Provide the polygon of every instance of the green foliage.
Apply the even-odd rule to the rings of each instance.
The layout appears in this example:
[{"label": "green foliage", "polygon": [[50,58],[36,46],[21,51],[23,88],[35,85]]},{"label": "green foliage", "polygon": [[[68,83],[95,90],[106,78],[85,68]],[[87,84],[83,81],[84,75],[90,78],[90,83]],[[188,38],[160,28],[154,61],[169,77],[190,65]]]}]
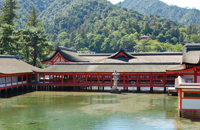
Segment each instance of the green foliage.
[{"label": "green foliage", "polygon": [[[89,50],[97,52],[116,52],[122,47],[129,51],[142,51],[146,52],[153,51],[153,52],[172,51],[172,47],[179,43],[183,44],[193,42],[198,42],[199,25],[191,24],[187,28],[174,21],[155,15],[143,15],[131,9],[129,10],[112,4],[106,0],[61,0],[57,1],[53,0],[44,0],[46,1],[38,0],[19,0],[19,5],[22,7],[15,13],[19,14],[23,14],[21,18],[16,20],[20,27],[24,27],[24,23],[28,23],[26,25],[25,32],[28,32],[28,26],[34,26],[36,30],[41,27],[40,17],[41,18],[45,29],[48,35],[48,38],[54,46],[60,45],[79,50]],[[21,42],[27,42],[21,51],[24,51],[23,59],[32,62],[30,57],[33,57],[33,48],[28,41],[36,43],[36,41],[31,40],[35,32],[30,30],[30,34],[26,34],[29,39],[24,37],[19,40]],[[141,35],[148,35],[150,40],[147,42],[143,41],[139,41]],[[47,48],[51,48],[51,46],[47,46],[45,51],[41,55],[47,52]],[[44,35],[42,34],[45,38],[45,32]],[[40,15],[37,14],[38,11]]]},{"label": "green foliage", "polygon": [[45,56],[44,51],[45,53],[46,48],[49,48],[50,46],[47,41],[47,36],[45,31],[43,27],[39,26],[40,27],[28,26],[22,31],[22,33],[23,47],[21,52],[22,58],[23,59],[27,61],[29,63],[35,66],[42,67],[41,61],[43,60]]},{"label": "green foliage", "polygon": [[[175,6],[170,6],[163,2],[159,0],[124,0],[124,1],[119,3],[118,5],[122,7],[126,7],[126,8],[135,10],[143,14],[144,15],[150,15],[148,14],[155,15],[159,15],[162,17],[170,19],[177,21],[182,24],[184,25],[188,25],[191,23],[196,23],[196,24],[200,23],[200,10],[194,9],[188,9]],[[165,28],[169,29],[170,28],[170,24],[167,22],[166,21]]]},{"label": "green foliage", "polygon": [[0,22],[4,24],[6,23],[10,25],[14,25],[14,18],[19,19],[19,18],[16,14],[15,12],[17,12],[15,11],[21,7],[17,6],[17,2],[18,4],[17,0],[5,0],[4,5],[4,6],[0,8],[1,15],[0,16]]},{"label": "green foliage", "polygon": [[40,24],[41,21],[42,20],[37,18],[38,14],[36,11],[34,4],[31,12],[29,17],[28,15],[27,24],[27,26],[32,26],[36,27],[42,24]]},{"label": "green foliage", "polygon": [[[157,39],[162,42],[168,42],[174,44],[179,41],[180,38],[184,45],[183,37],[186,35],[184,34],[181,39],[180,34],[179,27],[182,27],[177,22],[156,16],[148,15],[144,16],[135,11],[122,8],[116,6],[105,0],[89,0],[85,1],[71,0],[67,3],[62,0],[51,4],[48,10],[44,10],[40,17],[42,17],[44,21],[44,26],[51,39],[54,39],[56,45],[63,45],[67,47],[72,47],[81,50],[85,47],[92,51],[99,52],[115,52],[122,47],[130,51],[134,51],[133,45],[137,45],[136,44],[135,40],[140,39],[140,35],[146,35],[150,36],[150,39]],[[70,35],[65,38],[60,38],[63,33]],[[101,39],[101,43],[94,41],[97,37]],[[173,37],[175,37],[178,41],[174,41]]]},{"label": "green foliage", "polygon": [[173,53],[174,52],[183,52],[181,51],[185,48],[184,47],[182,44],[178,43],[172,48]]},{"label": "green foliage", "polygon": [[20,37],[19,32],[21,31],[19,30],[15,30],[15,27],[12,25],[10,25],[6,23],[7,24],[2,24],[0,30],[0,43],[2,46],[2,48],[0,48],[1,52],[1,54],[14,55],[16,55],[18,52],[20,46],[20,42],[18,41]]}]

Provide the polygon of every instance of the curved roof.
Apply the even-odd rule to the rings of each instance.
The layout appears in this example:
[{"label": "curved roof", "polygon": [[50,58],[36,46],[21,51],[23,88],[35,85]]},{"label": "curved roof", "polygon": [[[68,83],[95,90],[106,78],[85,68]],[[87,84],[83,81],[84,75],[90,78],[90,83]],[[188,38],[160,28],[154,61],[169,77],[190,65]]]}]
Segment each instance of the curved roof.
[{"label": "curved roof", "polygon": [[36,71],[40,71],[41,69],[26,63],[26,62],[23,61],[14,56],[4,56],[0,55],[0,74],[11,74],[24,73],[28,73]]},{"label": "curved roof", "polygon": [[78,72],[82,73],[87,72],[113,72],[116,70],[119,72],[136,72],[134,73],[141,72],[166,72],[166,70],[172,67],[174,67],[178,64],[181,64],[179,63],[56,63],[56,64],[45,69],[40,71],[41,72],[52,73],[56,73],[56,72],[60,73],[61,72],[65,73],[70,72],[68,73],[74,72]]},{"label": "curved roof", "polygon": [[182,63],[195,64],[199,64],[200,60],[200,51],[190,51],[186,52],[186,50],[183,50],[183,56]]},{"label": "curved roof", "polygon": [[[130,59],[134,58],[136,57],[134,57],[130,54],[125,51],[126,50],[122,48],[117,52],[108,57],[109,58],[118,58],[125,57]],[[118,54],[122,53],[124,56],[121,56]]]},{"label": "curved roof", "polygon": [[51,60],[53,58],[54,58],[55,55],[59,52],[66,60],[74,62],[89,62],[89,60],[85,58],[79,56],[73,51],[75,50],[71,50],[69,49],[64,47],[58,46],[56,50],[52,53],[47,56],[43,61],[43,62]]}]

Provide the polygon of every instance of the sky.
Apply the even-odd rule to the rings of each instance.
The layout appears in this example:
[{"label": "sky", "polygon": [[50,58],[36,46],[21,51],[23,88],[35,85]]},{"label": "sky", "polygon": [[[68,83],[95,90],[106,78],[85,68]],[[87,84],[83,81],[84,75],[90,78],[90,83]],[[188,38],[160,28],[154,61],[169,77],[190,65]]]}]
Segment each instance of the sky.
[{"label": "sky", "polygon": [[[168,4],[169,5],[176,5],[180,7],[184,7],[185,9],[185,7],[190,8],[195,8],[200,10],[200,1],[198,0],[160,0]],[[118,3],[119,2],[124,0],[108,0],[110,1],[114,4]]]}]

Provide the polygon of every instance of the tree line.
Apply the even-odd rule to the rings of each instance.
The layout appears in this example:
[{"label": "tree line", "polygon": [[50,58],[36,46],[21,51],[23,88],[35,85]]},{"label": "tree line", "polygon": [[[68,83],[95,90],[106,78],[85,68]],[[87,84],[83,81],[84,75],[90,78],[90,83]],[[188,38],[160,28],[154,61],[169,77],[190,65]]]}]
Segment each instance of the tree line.
[{"label": "tree line", "polygon": [[[109,2],[105,0],[89,0],[85,1],[81,0],[69,0],[65,3],[61,0],[54,5],[55,6],[50,6],[45,12],[42,18],[44,19],[44,26],[46,30],[49,35],[49,38],[53,40],[55,46],[60,45],[79,50],[91,50],[99,53],[114,52],[118,51],[122,47],[128,51],[132,51],[139,52],[143,51],[147,52],[151,51],[155,52],[172,51],[182,51],[183,46],[187,43],[192,43],[197,42],[198,33],[199,29],[198,25],[192,24],[186,27],[176,22],[169,19],[163,18],[157,15],[143,15],[131,9],[124,8],[114,5]],[[150,41],[143,44],[140,37],[144,35],[148,35]],[[59,10],[62,10],[65,9],[65,12],[59,12]],[[51,11],[56,10],[58,11]]]},{"label": "tree line", "polygon": [[0,18],[1,25],[0,30],[0,53],[4,55],[20,55],[22,59],[28,63],[33,64],[31,65],[40,67],[44,66],[41,63],[42,60],[46,55],[51,48],[52,47],[50,43],[48,42],[47,35],[42,24],[41,19],[36,18],[38,15],[35,9],[35,8],[34,4],[32,10],[28,16],[26,24],[24,29],[15,29],[19,26],[15,24],[14,20],[20,18],[20,16],[16,15],[16,10],[20,9],[20,7],[16,5],[18,4],[17,0],[5,0],[4,5],[0,10],[1,13]]}]

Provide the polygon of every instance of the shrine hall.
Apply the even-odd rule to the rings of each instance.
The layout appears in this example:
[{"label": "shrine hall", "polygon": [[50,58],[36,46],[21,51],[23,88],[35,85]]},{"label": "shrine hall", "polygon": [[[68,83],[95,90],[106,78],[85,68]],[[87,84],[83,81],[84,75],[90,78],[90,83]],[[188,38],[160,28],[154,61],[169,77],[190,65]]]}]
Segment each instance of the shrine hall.
[{"label": "shrine hall", "polygon": [[139,92],[141,87],[149,87],[151,92],[155,88],[162,87],[165,93],[168,87],[174,87],[175,79],[180,74],[172,71],[168,74],[166,70],[170,70],[180,66],[182,62],[182,52],[160,52],[144,53],[128,52],[122,48],[116,53],[105,53],[85,54],[79,53],[75,50],[64,47],[58,46],[53,53],[50,54],[41,62],[47,66],[43,70],[32,66],[24,62],[15,56],[5,56],[1,55],[0,58],[1,62],[0,63],[1,70],[0,68],[0,89],[6,89],[14,87],[23,86],[29,86],[50,87],[48,88],[57,87],[67,88],[70,90],[81,91],[85,91],[92,90],[93,86],[99,90],[103,91],[113,86],[112,73],[116,70],[119,74],[118,86],[122,88],[125,92],[133,89],[134,88]]},{"label": "shrine hall", "polygon": [[107,53],[85,54],[80,54],[71,49],[59,46],[58,46],[56,50],[48,56],[42,63],[46,64],[46,68],[39,71],[34,72],[38,77],[36,81],[36,85],[41,86],[46,86],[51,87],[55,86],[72,88],[69,90],[84,91],[93,90],[94,86],[98,90],[105,91],[103,90],[113,87],[112,74],[115,70],[119,73],[118,87],[122,87],[123,91],[130,91],[133,87],[137,89],[135,90],[139,92],[141,87],[149,87],[151,92],[156,87],[162,87],[164,92],[166,92],[166,88],[174,86],[174,82],[177,75],[176,73],[172,73],[168,74],[166,72],[167,69],[173,68],[180,64],[182,60],[182,53],[165,52],[157,53],[142,53],[126,52],[126,50],[122,48],[116,53]]}]

